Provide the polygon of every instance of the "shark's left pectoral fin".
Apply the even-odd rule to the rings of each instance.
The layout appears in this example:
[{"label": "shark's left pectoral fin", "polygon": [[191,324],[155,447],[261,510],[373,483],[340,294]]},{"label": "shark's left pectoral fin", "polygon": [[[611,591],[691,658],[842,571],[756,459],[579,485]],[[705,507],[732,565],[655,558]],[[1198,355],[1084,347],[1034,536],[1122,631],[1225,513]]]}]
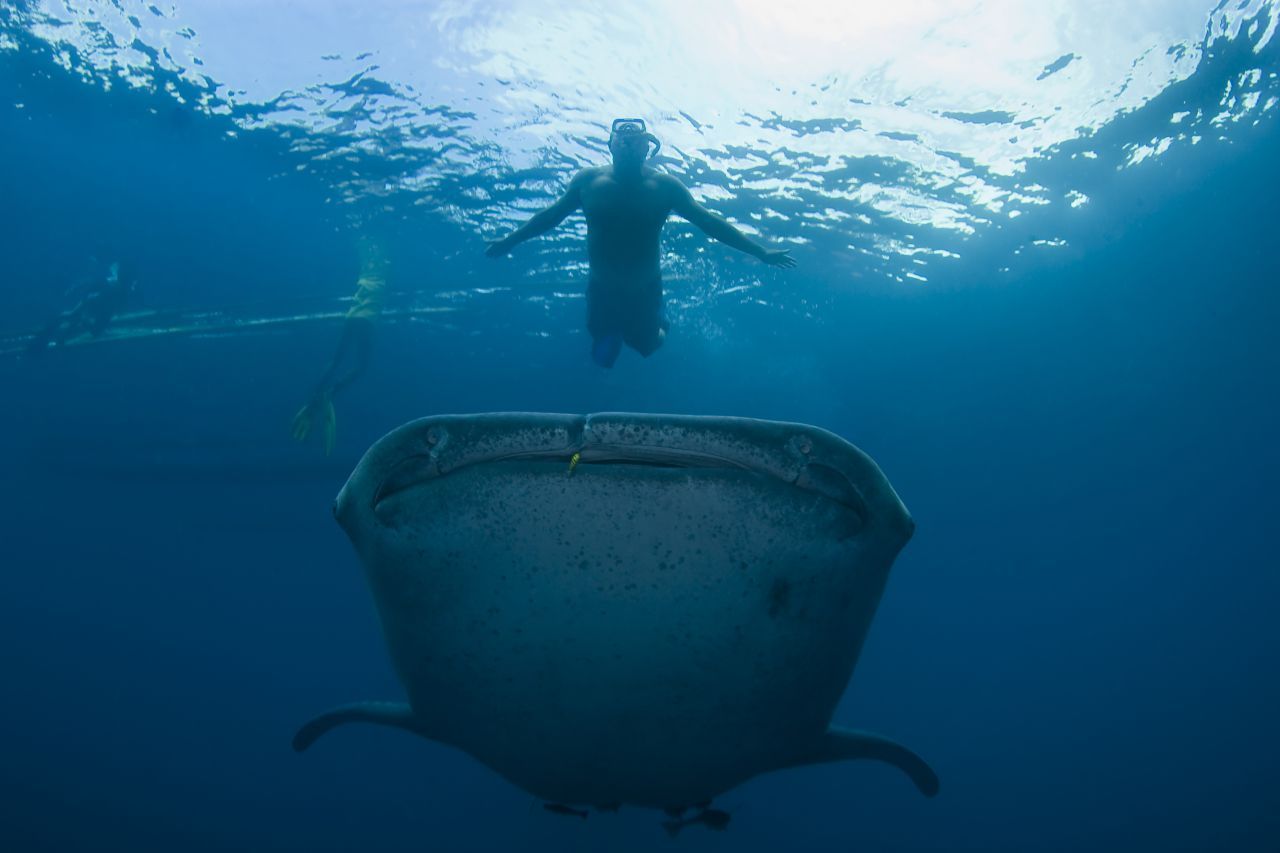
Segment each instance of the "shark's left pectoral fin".
[{"label": "shark's left pectoral fin", "polygon": [[296,733],[292,742],[293,749],[298,752],[304,751],[322,736],[335,727],[349,723],[360,722],[399,728],[421,735],[421,731],[408,704],[381,702],[362,702],[335,708],[305,723]]},{"label": "shark's left pectoral fin", "polygon": [[931,797],[938,793],[940,783],[937,774],[921,757],[906,747],[888,738],[867,732],[831,727],[809,751],[788,766],[864,759],[875,760],[890,764],[903,771],[924,795]]}]

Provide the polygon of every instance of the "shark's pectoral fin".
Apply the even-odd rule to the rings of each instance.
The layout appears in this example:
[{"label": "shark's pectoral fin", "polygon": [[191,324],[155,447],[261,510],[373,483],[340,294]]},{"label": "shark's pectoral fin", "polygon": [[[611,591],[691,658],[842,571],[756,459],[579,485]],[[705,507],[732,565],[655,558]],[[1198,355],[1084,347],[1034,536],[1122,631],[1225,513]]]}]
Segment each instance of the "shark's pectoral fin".
[{"label": "shark's pectoral fin", "polygon": [[296,733],[292,742],[294,750],[300,752],[306,750],[319,738],[335,727],[353,722],[368,723],[399,728],[421,735],[421,730],[409,705],[401,703],[377,702],[364,702],[342,706],[323,713],[304,724]]},{"label": "shark's pectoral fin", "polygon": [[831,727],[814,745],[795,761],[789,762],[787,766],[792,766],[848,760],[867,759],[888,763],[903,771],[924,795],[931,797],[938,793],[940,783],[937,774],[921,757],[906,747],[890,739],[875,734],[836,727]]}]

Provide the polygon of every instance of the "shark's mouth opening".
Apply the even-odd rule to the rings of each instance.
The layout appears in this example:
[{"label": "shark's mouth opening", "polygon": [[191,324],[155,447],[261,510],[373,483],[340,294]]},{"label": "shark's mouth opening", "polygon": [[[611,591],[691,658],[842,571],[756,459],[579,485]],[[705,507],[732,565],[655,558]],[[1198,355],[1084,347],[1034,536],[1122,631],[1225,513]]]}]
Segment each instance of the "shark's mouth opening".
[{"label": "shark's mouth opening", "polygon": [[774,471],[744,459],[687,449],[638,445],[594,445],[576,449],[516,451],[472,458],[443,470],[435,456],[428,454],[408,456],[395,465],[373,492],[371,507],[376,513],[384,503],[408,491],[477,466],[495,466],[516,462],[543,462],[562,465],[566,475],[584,466],[633,466],[644,468],[723,470],[737,473],[748,472],[823,496],[852,512],[859,528],[866,524],[869,513],[868,504],[862,493],[846,475],[835,468],[813,461],[804,465],[793,479],[784,478]]}]

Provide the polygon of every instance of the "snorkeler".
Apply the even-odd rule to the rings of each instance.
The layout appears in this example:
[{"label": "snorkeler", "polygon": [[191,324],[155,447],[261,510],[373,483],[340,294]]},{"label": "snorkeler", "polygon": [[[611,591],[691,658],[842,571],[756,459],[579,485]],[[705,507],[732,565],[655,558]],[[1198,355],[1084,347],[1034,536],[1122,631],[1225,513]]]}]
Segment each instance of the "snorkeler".
[{"label": "snorkeler", "polygon": [[302,441],[307,438],[315,421],[320,422],[326,456],[331,453],[336,439],[336,416],[333,399],[337,393],[351,384],[362,374],[367,366],[372,348],[374,324],[380,313],[386,284],[387,263],[379,246],[371,239],[362,237],[359,243],[361,266],[352,306],[347,312],[338,346],[309,400],[294,417],[292,431],[295,440]]},{"label": "snorkeler", "polygon": [[787,249],[768,249],[756,243],[723,218],[703,207],[677,179],[645,165],[662,145],[640,119],[618,119],[613,122],[609,142],[613,165],[587,168],[574,175],[564,195],[513,232],[487,246],[486,254],[492,258],[507,254],[516,244],[552,229],[578,208],[583,210],[588,228],[589,281],[587,289],[588,329],[593,339],[592,359],[602,367],[612,367],[624,343],[646,357],[662,345],[668,325],[663,313],[663,291],[659,260],[659,236],[669,214],[675,212],[712,237],[775,267],[792,268],[796,263]]},{"label": "snorkeler", "polygon": [[137,289],[136,279],[123,267],[120,261],[114,261],[109,264],[103,277],[73,287],[67,294],[72,295],[83,294],[72,308],[58,315],[33,337],[27,346],[29,353],[36,354],[55,346],[60,346],[84,333],[96,338],[103,333],[111,321],[126,305]]}]

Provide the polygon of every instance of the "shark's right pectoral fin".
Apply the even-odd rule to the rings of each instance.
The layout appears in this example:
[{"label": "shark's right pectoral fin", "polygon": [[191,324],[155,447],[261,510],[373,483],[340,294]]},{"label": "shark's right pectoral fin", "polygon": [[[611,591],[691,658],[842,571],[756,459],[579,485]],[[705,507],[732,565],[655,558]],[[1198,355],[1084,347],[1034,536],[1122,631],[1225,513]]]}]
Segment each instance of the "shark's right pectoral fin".
[{"label": "shark's right pectoral fin", "polygon": [[867,732],[831,727],[819,739],[814,746],[795,761],[789,762],[787,766],[793,766],[849,760],[870,759],[890,764],[903,771],[924,795],[931,797],[938,793],[940,783],[937,774],[921,757],[906,747],[888,738]]},{"label": "shark's right pectoral fin", "polygon": [[338,707],[322,714],[305,723],[296,733],[292,742],[294,750],[300,752],[306,750],[319,738],[335,727],[349,723],[367,723],[398,728],[417,734],[423,734],[409,705],[401,703],[377,702],[363,702]]}]

